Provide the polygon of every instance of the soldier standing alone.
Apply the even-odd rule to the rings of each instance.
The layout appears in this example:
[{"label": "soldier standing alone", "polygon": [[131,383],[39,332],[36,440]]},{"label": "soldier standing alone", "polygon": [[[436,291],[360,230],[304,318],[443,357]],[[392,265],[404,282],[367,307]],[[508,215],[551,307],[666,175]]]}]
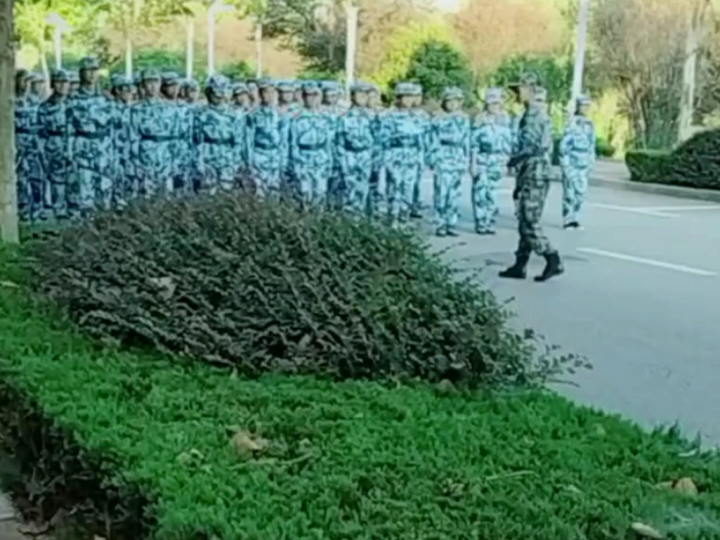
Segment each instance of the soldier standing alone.
[{"label": "soldier standing alone", "polygon": [[499,274],[501,278],[525,279],[527,265],[532,251],[545,258],[546,265],[542,273],[534,279],[540,283],[563,273],[564,269],[559,255],[543,232],[540,222],[550,182],[550,152],[553,145],[551,120],[546,112],[546,91],[542,88],[534,87],[528,90],[532,92],[532,102],[520,124],[518,144],[517,149],[510,161],[509,165],[517,168],[518,214],[518,229],[520,237],[514,265]]}]

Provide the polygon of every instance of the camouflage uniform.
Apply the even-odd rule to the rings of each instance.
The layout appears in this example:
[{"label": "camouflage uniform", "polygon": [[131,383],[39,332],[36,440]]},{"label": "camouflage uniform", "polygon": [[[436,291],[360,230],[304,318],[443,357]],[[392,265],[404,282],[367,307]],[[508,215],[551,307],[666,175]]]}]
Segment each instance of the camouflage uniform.
[{"label": "camouflage uniform", "polygon": [[[335,128],[339,115],[343,112],[343,108],[339,102],[342,95],[342,90],[339,84],[335,81],[323,81],[321,84],[323,99],[323,109],[333,129]],[[334,149],[332,159],[332,166],[331,175],[327,187],[328,203],[330,207],[337,209],[342,207],[346,190],[344,180],[341,173],[339,159],[336,148]],[[333,132],[330,137],[336,137]]]},{"label": "camouflage uniform", "polygon": [[[274,106],[259,104],[248,116],[248,127],[247,131],[248,147],[248,159],[252,180],[261,195],[279,192],[281,186],[282,156],[286,143],[283,139],[282,124],[282,118],[280,113]],[[264,80],[259,83],[259,89],[274,87],[273,81]]]},{"label": "camouflage uniform", "polygon": [[369,216],[375,215],[383,198],[381,193],[380,186],[382,176],[384,171],[382,142],[381,137],[381,128],[384,111],[380,102],[380,91],[377,85],[371,85],[370,94],[370,109],[372,116],[372,129],[374,141],[372,167],[369,185],[368,203],[367,212]]},{"label": "camouflage uniform", "polygon": [[[68,118],[69,100],[68,96],[62,96],[55,90],[50,97],[38,107],[38,120],[40,151],[49,186],[49,201],[55,219],[65,219],[69,217],[70,210],[77,212],[78,208],[68,208],[78,199],[69,197],[68,189],[72,179],[71,129]],[[69,85],[70,79],[68,72],[59,69],[52,76],[53,85],[64,83]]]},{"label": "camouflage uniform", "polygon": [[521,122],[518,147],[510,162],[511,166],[516,166],[518,171],[517,179],[519,191],[519,221],[518,226],[520,238],[516,254],[516,263],[499,275],[505,278],[524,279],[526,266],[533,251],[546,259],[546,266],[542,274],[535,279],[542,282],[564,272],[558,253],[552,246],[543,232],[540,222],[550,182],[550,152],[552,148],[552,123],[545,110],[546,91],[541,88],[534,88],[534,100]]},{"label": "camouflage uniform", "polygon": [[[595,153],[596,139],[594,122],[578,112],[570,121],[566,128],[560,144],[560,160],[562,172],[563,188],[563,195],[562,214],[565,228],[579,228],[579,216],[587,189],[589,173],[595,161]],[[578,108],[590,105],[590,99],[586,96],[580,96],[577,101]]]},{"label": "camouflage uniform", "polygon": [[[145,95],[141,101],[132,107],[131,118],[131,131],[133,140],[132,149],[132,158],[138,181],[138,196],[145,198],[151,198],[165,194],[173,173],[173,145],[176,139],[176,131],[174,105],[166,102],[158,96],[150,96],[144,91]],[[153,81],[160,81],[160,74],[155,70],[144,70],[142,77],[143,84]]]},{"label": "camouflage uniform", "polygon": [[[383,159],[387,174],[388,206],[388,214],[392,224],[406,221],[410,214],[412,206],[412,192],[414,184],[418,176],[418,170],[424,167],[427,130],[425,125],[418,119],[418,115],[410,109],[396,109],[386,113],[383,118],[381,133],[384,154]],[[396,87],[395,93],[399,98],[417,95],[417,86],[409,83],[399,83]]]},{"label": "camouflage uniform", "polygon": [[[38,118],[37,119],[38,105],[27,95],[16,96],[15,105],[15,128],[16,144],[15,165],[17,180],[17,193],[20,219],[33,221],[44,218],[45,180],[41,160]],[[27,71],[21,70],[16,74],[16,80],[23,78],[28,79]]]},{"label": "camouflage uniform", "polygon": [[[346,187],[345,206],[351,212],[361,215],[368,212],[368,193],[375,155],[374,125],[375,121],[373,113],[366,107],[352,106],[349,110],[341,114],[337,122],[336,135],[337,154],[341,172]],[[351,92],[368,94],[371,88],[368,84],[358,83],[352,87]]]},{"label": "camouflage uniform", "polygon": [[289,192],[291,189],[291,181],[290,146],[289,139],[291,120],[301,108],[294,101],[295,86],[293,81],[284,80],[277,83],[277,88],[280,96],[280,100],[278,106],[281,122],[281,138],[284,144],[281,155],[281,184],[284,192]]},{"label": "camouflage uniform", "polygon": [[486,110],[475,119],[472,132],[472,156],[473,188],[472,197],[474,210],[475,226],[477,234],[494,234],[496,218],[498,213],[497,194],[497,189],[505,174],[507,163],[513,148],[512,129],[508,115],[503,110],[495,115],[490,112],[490,106],[503,104],[502,91],[498,88],[491,88],[486,91]]},{"label": "camouflage uniform", "polygon": [[38,105],[45,100],[45,80],[42,74],[33,72],[31,73],[29,78],[30,88],[30,92],[28,96],[29,101],[31,104]]},{"label": "camouflage uniform", "polygon": [[427,111],[421,108],[422,102],[422,86],[415,84],[416,103],[413,109],[419,123],[423,128],[425,135],[423,139],[423,151],[422,165],[418,170],[412,186],[412,194],[411,217],[416,218],[421,218],[421,212],[423,207],[421,197],[421,192],[422,180],[424,175],[428,157],[430,141],[430,136],[431,118]]},{"label": "camouflage uniform", "polygon": [[[114,155],[112,125],[114,106],[96,87],[86,88],[81,87],[71,99],[68,118],[72,131],[72,152],[74,163],[74,176],[71,186],[70,195],[73,200],[71,211],[75,208],[75,196],[81,214],[87,214],[96,209],[110,209],[113,189],[113,173]],[[81,71],[91,71],[99,69],[99,64],[94,57],[86,57],[81,62]]]},{"label": "camouflage uniform", "polygon": [[[467,172],[469,160],[470,144],[470,129],[469,118],[460,110],[447,110],[432,119],[429,132],[429,142],[428,163],[434,172],[434,202],[436,223],[438,236],[455,235],[454,229],[458,219],[458,203],[463,175]],[[443,104],[447,107],[454,102],[461,106],[465,96],[460,88],[447,88],[443,94]]]},{"label": "camouflage uniform", "polygon": [[[133,162],[131,158],[132,152],[131,109],[132,105],[123,102],[118,99],[114,104],[112,127],[115,152],[114,151],[113,184],[113,203],[116,208],[122,208],[137,196],[137,180]],[[131,88],[133,81],[123,76],[116,76],[112,82],[114,90],[118,90],[124,87]]]},{"label": "camouflage uniform", "polygon": [[224,77],[216,75],[209,79],[206,89],[208,104],[198,108],[195,124],[195,142],[198,152],[197,164],[200,181],[199,183],[200,191],[213,194],[218,190],[229,191],[237,187],[238,172],[243,166],[245,150],[244,118],[228,103],[231,93],[230,82]]},{"label": "camouflage uniform", "polygon": [[[332,175],[334,162],[334,144],[332,118],[320,108],[315,109],[305,108],[296,112],[291,120],[289,136],[290,146],[290,166],[292,171],[293,183],[302,202],[308,204],[320,204],[328,193],[328,183]],[[314,82],[306,82],[303,87],[304,95],[320,96],[320,89]]]}]

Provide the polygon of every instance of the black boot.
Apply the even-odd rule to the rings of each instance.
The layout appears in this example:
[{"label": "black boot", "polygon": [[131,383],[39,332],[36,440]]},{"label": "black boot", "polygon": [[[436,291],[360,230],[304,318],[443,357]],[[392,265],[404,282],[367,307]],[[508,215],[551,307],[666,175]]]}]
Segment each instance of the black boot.
[{"label": "black boot", "polygon": [[529,256],[517,256],[514,265],[503,271],[499,273],[500,278],[513,279],[525,279],[527,274],[526,273],[526,267],[529,260]]},{"label": "black boot", "polygon": [[541,275],[535,277],[535,282],[544,282],[555,276],[563,275],[564,269],[558,253],[551,253],[546,255],[545,254],[546,265]]}]

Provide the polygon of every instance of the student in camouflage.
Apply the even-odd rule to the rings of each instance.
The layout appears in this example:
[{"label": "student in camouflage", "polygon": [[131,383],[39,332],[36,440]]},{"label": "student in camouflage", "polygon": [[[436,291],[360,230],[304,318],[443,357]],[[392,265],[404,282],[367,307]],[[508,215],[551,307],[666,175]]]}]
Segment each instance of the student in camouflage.
[{"label": "student in camouflage", "polygon": [[229,191],[237,187],[238,174],[243,164],[246,145],[243,117],[231,107],[230,102],[232,89],[229,81],[221,75],[213,75],[208,81],[205,91],[208,104],[198,108],[195,124],[195,144],[197,148],[197,163],[200,192],[215,194],[218,190]]},{"label": "student in camouflage", "polygon": [[70,78],[68,72],[62,70],[58,70],[53,73],[51,80],[52,92],[49,98],[38,107],[37,119],[39,132],[40,154],[49,185],[49,202],[55,219],[60,220],[67,219],[70,215],[69,203],[68,190],[72,173],[71,132],[68,118]]},{"label": "student in camouflage", "polygon": [[251,99],[247,84],[240,82],[232,84],[232,106],[236,109],[244,111],[248,111],[251,104]]},{"label": "student in camouflage", "polygon": [[304,205],[318,205],[324,201],[328,191],[328,185],[333,169],[334,144],[332,118],[321,107],[321,89],[316,83],[309,81],[303,84],[303,90],[305,101],[305,107],[295,113],[291,121],[289,134],[290,150],[289,157],[293,180],[297,194]]},{"label": "student in camouflage", "polygon": [[45,177],[41,162],[39,135],[39,127],[37,117],[38,105],[29,97],[29,73],[25,70],[20,70],[16,73],[15,82],[15,128],[16,144],[15,165],[17,181],[17,191],[19,215],[20,219],[33,221],[44,218],[44,211]]},{"label": "student in camouflage", "polygon": [[413,187],[418,175],[418,170],[424,167],[425,150],[427,131],[426,126],[418,120],[417,114],[413,112],[412,107],[416,100],[417,86],[411,83],[399,83],[396,87],[397,107],[383,116],[381,131],[381,137],[384,154],[383,159],[386,170],[387,186],[388,212],[391,226],[406,222],[410,215],[412,205]]},{"label": "student in camouflage", "polygon": [[114,105],[112,127],[114,146],[114,159],[115,157],[113,180],[113,206],[121,209],[137,196],[136,176],[131,157],[132,134],[131,129],[132,79],[119,75],[112,78],[112,87],[115,100]]},{"label": "student in camouflage", "polygon": [[562,214],[565,229],[580,229],[579,216],[586,194],[588,183],[588,177],[595,161],[596,136],[594,123],[587,115],[591,102],[589,97],[584,95],[577,98],[576,113],[567,126],[563,135],[560,145],[560,161],[562,173],[563,193]]},{"label": "student in camouflage", "polygon": [[248,147],[248,157],[252,179],[255,188],[261,196],[278,193],[281,187],[282,153],[287,144],[282,138],[282,120],[281,115],[277,108],[277,93],[273,81],[265,79],[259,82],[260,103],[248,116],[248,127],[247,131]]},{"label": "student in camouflage", "polygon": [[70,82],[69,91],[69,97],[74,97],[77,93],[80,87],[80,79],[78,71],[69,71]]},{"label": "student in camouflage", "polygon": [[281,162],[281,188],[283,192],[287,194],[291,193],[292,189],[290,158],[290,148],[289,139],[290,125],[293,118],[300,108],[295,101],[295,85],[293,81],[287,80],[282,80],[277,83],[278,97],[278,104],[277,108],[280,115],[281,123],[281,139],[284,143],[282,152],[280,156]]},{"label": "student in camouflage", "polygon": [[98,89],[97,78],[99,63],[95,57],[84,57],[80,64],[80,87],[75,95],[71,98],[68,115],[72,136],[71,142],[74,165],[74,177],[68,193],[72,201],[71,213],[76,205],[81,215],[87,215],[98,209],[109,209],[112,203],[114,154],[112,124],[114,107],[112,102],[105,97]]},{"label": "student in camouflage", "polygon": [[514,265],[499,274],[501,278],[524,279],[526,275],[526,268],[532,251],[545,258],[546,265],[541,275],[534,279],[540,283],[563,273],[563,266],[558,253],[553,247],[543,232],[540,222],[550,182],[550,152],[552,148],[552,123],[546,111],[546,92],[543,88],[535,87],[531,89],[533,95],[532,102],[521,122],[517,150],[510,160],[510,165],[517,167],[518,198],[519,216],[518,228],[520,237]]},{"label": "student in camouflage", "polygon": [[478,234],[495,234],[495,223],[498,212],[497,189],[505,174],[508,160],[513,148],[511,121],[502,108],[503,98],[501,88],[491,88],[486,91],[485,102],[485,109],[474,121],[472,131],[471,175],[473,180],[472,201],[474,210],[475,230]]},{"label": "student in camouflage", "polygon": [[423,90],[421,85],[417,84],[413,84],[415,92],[413,98],[412,110],[418,121],[425,131],[425,135],[423,139],[423,165],[418,169],[416,177],[413,181],[412,190],[412,195],[411,218],[416,219],[422,218],[422,210],[421,191],[422,179],[426,169],[430,140],[431,117],[427,111],[422,108],[423,100]]},{"label": "student in camouflage", "polygon": [[445,89],[442,96],[443,112],[435,117],[430,123],[428,157],[427,162],[434,171],[434,199],[436,230],[437,236],[457,236],[455,229],[458,218],[458,203],[463,176],[468,168],[470,153],[470,125],[468,116],[461,111],[464,95],[460,88],[451,87]]},{"label": "student in camouflage", "polygon": [[[340,102],[342,95],[342,89],[337,82],[328,80],[321,83],[322,97],[322,107],[328,117],[331,124],[334,129],[337,119],[343,110]],[[328,203],[329,207],[336,209],[341,209],[345,198],[345,185],[340,170],[339,158],[335,149],[333,156],[332,171],[327,190]],[[333,139],[336,134],[332,134]]]},{"label": "student in camouflage", "polygon": [[179,99],[183,102],[190,105],[195,105],[198,100],[199,90],[199,86],[196,80],[192,79],[187,79],[181,82],[180,88],[180,92]]},{"label": "student in camouflage", "polygon": [[368,201],[368,194],[375,150],[374,131],[375,116],[368,107],[369,93],[372,87],[364,83],[356,83],[351,88],[351,108],[339,116],[336,131],[336,140],[337,154],[341,172],[346,188],[345,209],[357,215],[367,214],[369,206]]},{"label": "student in camouflage", "polygon": [[174,106],[166,103],[160,96],[160,74],[155,70],[149,69],[142,72],[142,93],[144,97],[132,107],[131,118],[131,131],[133,139],[132,150],[132,159],[137,177],[138,197],[151,198],[164,195],[168,184],[167,179],[173,176],[173,144],[175,140],[175,115],[169,108]]},{"label": "student in camouflage", "polygon": [[46,99],[46,82],[44,77],[42,74],[33,72],[29,77],[30,88],[29,99],[32,104],[38,105]]},{"label": "student in camouflage", "polygon": [[380,184],[383,173],[383,151],[381,139],[381,129],[382,119],[384,112],[382,105],[380,90],[378,86],[374,84],[370,86],[368,107],[373,117],[372,129],[374,141],[373,156],[369,186],[367,214],[372,217],[377,214],[379,206],[383,198],[381,193]]}]

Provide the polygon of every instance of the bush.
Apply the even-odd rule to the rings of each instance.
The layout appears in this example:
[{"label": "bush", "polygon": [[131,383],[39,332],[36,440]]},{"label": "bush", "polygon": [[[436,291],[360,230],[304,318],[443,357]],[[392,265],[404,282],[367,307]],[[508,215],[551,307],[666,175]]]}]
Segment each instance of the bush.
[{"label": "bush", "polygon": [[612,158],[616,152],[616,148],[608,141],[600,137],[597,137],[596,142],[596,155],[599,157],[608,158]]},{"label": "bush", "polygon": [[[310,378],[270,376],[251,382],[206,365],[119,350],[84,339],[52,312],[42,313],[27,300],[27,288],[7,271],[13,265],[0,253],[0,444],[18,465],[8,482],[26,517],[46,520],[62,507],[88,534],[117,540],[178,540],[343,539],[474,538],[530,540],[624,538],[631,521],[643,521],[676,540],[716,539],[720,509],[720,468],[715,454],[681,455],[694,448],[672,432],[648,434],[614,416],[605,416],[545,392],[496,394],[459,392],[449,387],[407,386],[385,387],[376,383],[319,381]],[[655,484],[691,476],[701,492],[690,499]]]},{"label": "bush", "polygon": [[448,43],[436,40],[431,40],[424,43],[416,50],[411,58],[408,70],[402,80],[419,82],[423,86],[425,97],[437,100],[441,98],[444,89],[449,86],[460,87],[465,93],[466,99],[469,104],[474,98],[473,92],[474,78],[470,64],[463,54]]},{"label": "bush", "polygon": [[671,155],[671,153],[666,151],[638,150],[631,150],[626,153],[625,161],[630,172],[632,181],[654,183],[667,183],[668,167]]},{"label": "bush", "polygon": [[507,330],[508,315],[489,291],[476,288],[470,276],[462,280],[436,256],[428,255],[423,241],[411,234],[325,212],[300,212],[293,206],[257,200],[240,195],[144,203],[120,215],[102,214],[91,223],[66,229],[59,238],[38,247],[37,286],[64,307],[72,318],[96,337],[119,339],[127,343],[149,343],[162,350],[200,358],[212,364],[230,366],[251,377],[267,371],[322,374],[337,378],[420,377],[429,380],[463,380],[473,385],[482,382],[532,383],[559,366],[542,359],[536,364],[531,340]]}]

